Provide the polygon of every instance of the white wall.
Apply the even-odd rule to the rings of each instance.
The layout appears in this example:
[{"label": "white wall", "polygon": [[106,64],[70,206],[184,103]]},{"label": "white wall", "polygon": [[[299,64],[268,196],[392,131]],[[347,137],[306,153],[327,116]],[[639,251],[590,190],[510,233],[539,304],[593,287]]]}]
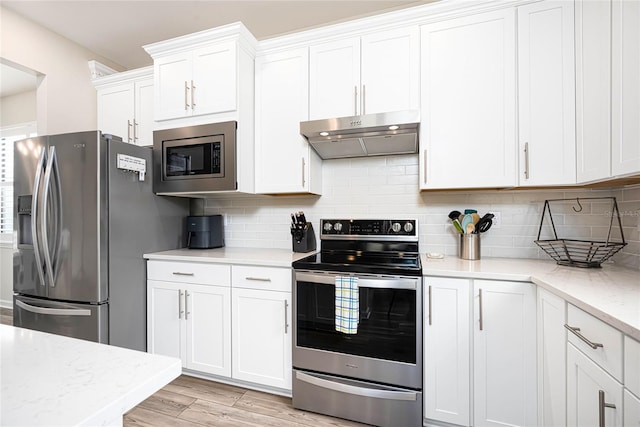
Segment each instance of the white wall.
[{"label": "white wall", "polygon": [[[626,188],[595,190],[553,190],[446,192],[418,192],[418,159],[416,154],[386,157],[333,160],[323,162],[323,196],[270,197],[266,196],[234,197],[207,199],[203,207],[206,214],[226,214],[228,223],[225,229],[226,246],[280,248],[291,248],[291,238],[289,233],[290,213],[302,210],[317,230],[320,218],[379,217],[418,218],[421,252],[437,252],[456,257],[458,246],[458,237],[447,217],[451,210],[477,209],[480,214],[490,211],[501,211],[503,226],[499,229],[493,228],[482,235],[482,257],[534,258],[549,259],[534,243],[538,232],[545,199],[616,196],[623,219],[625,240],[630,243],[612,259],[618,263],[640,269],[640,186]],[[606,238],[609,224],[609,205],[583,203],[584,209],[580,215],[554,215],[554,221],[568,237],[599,240]]]},{"label": "white wall", "polygon": [[59,35],[23,18],[10,10],[0,7],[0,57],[21,65],[44,75],[44,78],[38,87],[37,94],[38,111],[37,116],[39,135],[61,133],[97,129],[97,111],[96,90],[91,82],[88,61],[93,59],[117,70],[124,70],[120,66]]},{"label": "white wall", "polygon": [[31,122],[35,122],[37,118],[36,115],[36,90],[13,95],[0,98],[0,127]]}]

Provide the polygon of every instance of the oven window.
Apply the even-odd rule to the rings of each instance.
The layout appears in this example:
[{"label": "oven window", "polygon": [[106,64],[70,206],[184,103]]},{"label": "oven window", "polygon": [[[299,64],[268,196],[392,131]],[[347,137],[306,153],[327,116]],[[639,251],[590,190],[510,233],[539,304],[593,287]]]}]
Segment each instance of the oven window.
[{"label": "oven window", "polygon": [[335,330],[335,286],[301,281],[296,281],[297,324],[297,346],[394,361],[410,363],[416,363],[416,290],[395,289],[359,288],[359,296],[360,318],[356,334],[344,334]]},{"label": "oven window", "polygon": [[221,147],[222,145],[220,141],[214,141],[205,143],[165,146],[165,175],[169,177],[184,176],[213,175],[221,173]]}]

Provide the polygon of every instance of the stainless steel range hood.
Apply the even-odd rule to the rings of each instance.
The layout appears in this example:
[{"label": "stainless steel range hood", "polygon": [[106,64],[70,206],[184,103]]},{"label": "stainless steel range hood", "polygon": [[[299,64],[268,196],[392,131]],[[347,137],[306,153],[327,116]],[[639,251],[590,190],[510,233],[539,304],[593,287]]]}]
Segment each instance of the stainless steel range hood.
[{"label": "stainless steel range hood", "polygon": [[417,153],[418,149],[419,113],[416,109],[386,113],[373,114],[300,122],[300,133],[307,138],[309,142],[322,159],[329,159],[372,156]]}]

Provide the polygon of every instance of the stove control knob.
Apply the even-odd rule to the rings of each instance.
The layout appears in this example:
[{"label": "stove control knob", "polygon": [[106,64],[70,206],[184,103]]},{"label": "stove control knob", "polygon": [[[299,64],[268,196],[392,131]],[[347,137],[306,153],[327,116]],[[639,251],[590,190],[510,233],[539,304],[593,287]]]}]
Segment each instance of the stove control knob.
[{"label": "stove control knob", "polygon": [[335,231],[340,232],[342,229],[342,224],[340,222],[336,222],[333,227]]},{"label": "stove control knob", "polygon": [[398,222],[392,224],[392,231],[396,233],[401,231],[401,227],[400,223],[396,223]]},{"label": "stove control knob", "polygon": [[408,233],[411,233],[413,230],[413,224],[410,222],[406,222],[404,225],[404,231]]},{"label": "stove control knob", "polygon": [[333,228],[332,224],[328,222],[327,221],[324,225],[324,231],[327,232],[331,231]]}]

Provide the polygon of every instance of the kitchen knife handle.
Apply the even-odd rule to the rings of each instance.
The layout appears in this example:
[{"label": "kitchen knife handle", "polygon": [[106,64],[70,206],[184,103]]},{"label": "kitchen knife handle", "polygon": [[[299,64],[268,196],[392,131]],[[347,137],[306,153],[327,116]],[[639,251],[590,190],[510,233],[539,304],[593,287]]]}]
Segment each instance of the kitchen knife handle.
[{"label": "kitchen knife handle", "polygon": [[178,310],[179,315],[179,319],[182,319],[182,314],[184,313],[183,306],[183,292],[182,290],[178,290],[179,294],[178,303],[179,312]]},{"label": "kitchen knife handle", "polygon": [[524,149],[525,163],[525,169],[524,173],[525,179],[529,180],[529,143],[527,142],[526,141]]},{"label": "kitchen knife handle", "polygon": [[607,403],[605,401],[605,391],[603,390],[599,390],[598,395],[599,393],[599,427],[606,427],[605,424],[605,408],[609,408],[616,409],[616,408],[615,404]]},{"label": "kitchen knife handle", "polygon": [[188,89],[189,91],[188,82],[186,81],[184,81],[184,97],[185,111],[187,111],[189,107],[188,98]]},{"label": "kitchen knife handle", "polygon": [[289,325],[288,322],[288,307],[289,305],[287,300],[285,298],[284,303],[284,314],[285,324],[284,322],[285,330],[285,334],[287,334]]},{"label": "kitchen knife handle", "polygon": [[302,158],[302,163],[301,161],[302,171],[302,187],[304,188],[306,183],[305,176],[305,160],[303,156]]}]

